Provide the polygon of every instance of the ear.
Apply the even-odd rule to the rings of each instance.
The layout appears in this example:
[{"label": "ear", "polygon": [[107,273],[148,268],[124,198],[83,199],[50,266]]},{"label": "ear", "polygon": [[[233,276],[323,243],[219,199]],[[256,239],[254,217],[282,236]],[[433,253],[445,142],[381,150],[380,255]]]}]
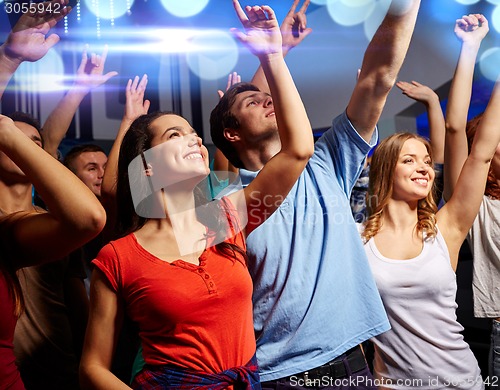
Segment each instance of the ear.
[{"label": "ear", "polygon": [[232,128],[225,128],[223,132],[225,138],[230,142],[235,142],[240,141],[241,138],[240,137],[239,131]]}]

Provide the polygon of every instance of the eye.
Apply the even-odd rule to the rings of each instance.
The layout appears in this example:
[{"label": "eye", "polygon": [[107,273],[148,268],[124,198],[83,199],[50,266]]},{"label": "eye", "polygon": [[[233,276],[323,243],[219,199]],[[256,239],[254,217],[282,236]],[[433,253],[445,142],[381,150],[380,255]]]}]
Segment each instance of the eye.
[{"label": "eye", "polygon": [[430,165],[432,165],[432,161],[431,160],[427,160],[426,159],[425,164]]},{"label": "eye", "polygon": [[404,160],[403,163],[408,164],[408,163],[412,163],[413,161],[413,159],[409,158],[408,158]]},{"label": "eye", "polygon": [[258,104],[256,101],[249,101],[248,105],[246,106],[254,106]]},{"label": "eye", "polygon": [[168,137],[168,139],[174,138],[175,137],[179,137],[180,135],[181,134],[177,131],[173,131]]}]

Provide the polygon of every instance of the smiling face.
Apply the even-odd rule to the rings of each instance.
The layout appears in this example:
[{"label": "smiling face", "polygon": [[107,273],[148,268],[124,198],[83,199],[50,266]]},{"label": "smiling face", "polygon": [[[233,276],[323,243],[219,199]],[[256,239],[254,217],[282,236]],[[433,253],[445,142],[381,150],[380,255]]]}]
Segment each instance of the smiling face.
[{"label": "smiling face", "polygon": [[[158,177],[158,174],[165,178],[166,182],[171,184],[188,180],[195,178],[205,177],[209,172],[208,167],[208,151],[202,144],[202,140],[188,122],[183,118],[176,115],[169,114],[161,116],[153,121],[150,126],[153,136],[151,142],[152,149],[148,151],[147,163],[152,165],[153,174]],[[157,172],[160,167],[162,172]]]},{"label": "smiling face", "polygon": [[431,190],[435,175],[432,165],[432,161],[426,146],[419,139],[409,139],[404,142],[402,147],[394,170],[392,198],[397,200],[414,201],[426,198]]}]

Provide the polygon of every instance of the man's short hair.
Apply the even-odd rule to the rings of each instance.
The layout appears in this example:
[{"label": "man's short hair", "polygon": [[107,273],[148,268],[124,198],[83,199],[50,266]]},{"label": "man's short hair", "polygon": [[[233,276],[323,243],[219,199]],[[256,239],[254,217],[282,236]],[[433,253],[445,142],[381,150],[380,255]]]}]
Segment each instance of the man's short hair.
[{"label": "man's short hair", "polygon": [[248,91],[255,91],[260,92],[259,88],[252,84],[248,83],[238,83],[231,87],[220,100],[215,108],[212,110],[210,118],[210,129],[212,140],[215,145],[225,156],[231,164],[237,168],[244,168],[244,165],[239,156],[232,142],[228,141],[224,135],[224,129],[229,128],[237,129],[241,126],[238,120],[231,111],[238,94]]},{"label": "man's short hair", "polygon": [[43,139],[41,135],[42,130],[41,127],[40,121],[34,117],[30,114],[24,112],[18,111],[17,111],[6,115],[6,116],[10,118],[15,122],[20,122],[25,123],[33,127],[37,130],[40,135],[42,139],[42,145],[43,143]]},{"label": "man's short hair", "polygon": [[101,152],[106,154],[104,150],[100,146],[93,144],[81,144],[83,145],[78,145],[69,150],[66,154],[63,160],[63,164],[67,167],[74,172],[74,168],[73,164],[76,158],[83,153],[90,152]]}]

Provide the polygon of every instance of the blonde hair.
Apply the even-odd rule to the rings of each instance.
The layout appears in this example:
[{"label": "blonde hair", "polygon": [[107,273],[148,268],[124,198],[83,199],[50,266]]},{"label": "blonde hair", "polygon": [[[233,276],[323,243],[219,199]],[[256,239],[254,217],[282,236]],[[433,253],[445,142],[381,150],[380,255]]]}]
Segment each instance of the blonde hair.
[{"label": "blonde hair", "polygon": [[[431,146],[428,140],[422,137],[412,133],[396,133],[382,141],[377,147],[374,153],[370,164],[369,187],[367,198],[367,204],[368,216],[362,236],[363,240],[367,242],[378,233],[381,227],[381,221],[392,194],[393,190],[394,171],[402,148],[405,142],[411,139],[415,139],[423,143],[426,148],[429,155],[432,158]],[[418,215],[418,221],[415,227],[419,233],[425,233],[425,237],[430,238],[435,237],[437,233],[435,213],[437,212],[437,208],[435,200],[435,184],[429,193],[426,198],[419,200],[417,209]]]}]

